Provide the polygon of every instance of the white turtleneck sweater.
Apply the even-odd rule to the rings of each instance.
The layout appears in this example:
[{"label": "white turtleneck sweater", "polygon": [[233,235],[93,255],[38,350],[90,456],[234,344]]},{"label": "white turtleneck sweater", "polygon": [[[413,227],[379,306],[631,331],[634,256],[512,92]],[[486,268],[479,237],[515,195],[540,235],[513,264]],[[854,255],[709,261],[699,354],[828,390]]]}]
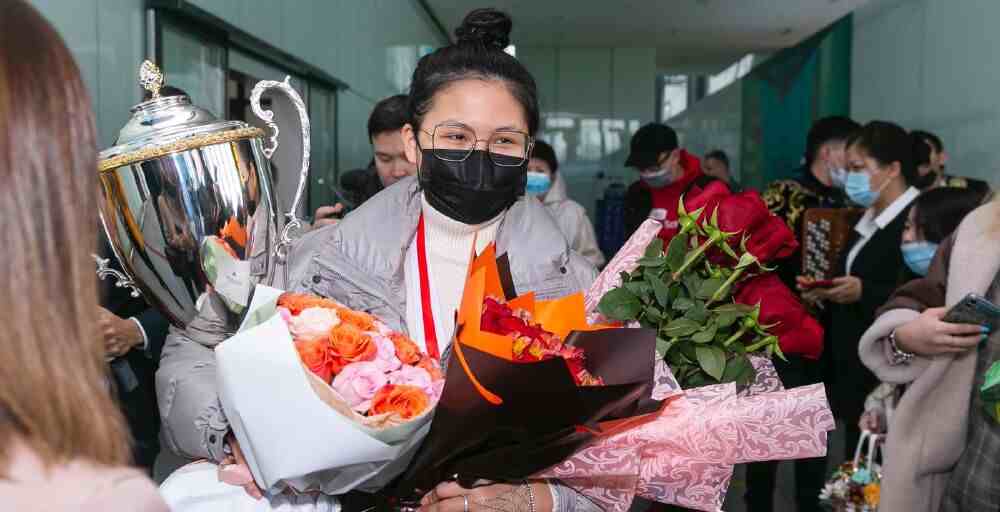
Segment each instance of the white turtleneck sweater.
[{"label": "white turtleneck sweater", "polygon": [[[426,252],[431,299],[439,350],[443,352],[454,332],[455,315],[460,303],[475,241],[475,250],[477,254],[495,240],[503,213],[493,219],[479,225],[468,225],[452,219],[437,211],[422,197],[422,211],[424,218]],[[405,278],[407,293],[407,326],[411,336],[426,349],[421,304],[419,269],[417,257],[417,237],[415,236],[406,254]]]}]

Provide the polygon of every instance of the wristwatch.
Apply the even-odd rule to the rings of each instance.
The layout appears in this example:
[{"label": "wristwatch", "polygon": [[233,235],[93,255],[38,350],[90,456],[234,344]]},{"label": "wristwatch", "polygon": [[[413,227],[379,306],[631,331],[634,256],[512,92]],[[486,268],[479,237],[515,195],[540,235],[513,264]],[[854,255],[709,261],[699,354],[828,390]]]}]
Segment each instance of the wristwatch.
[{"label": "wristwatch", "polygon": [[894,328],[888,336],[889,346],[891,350],[889,356],[889,361],[890,365],[897,365],[908,364],[915,356],[915,354],[901,350],[897,345],[896,336],[896,331]]}]

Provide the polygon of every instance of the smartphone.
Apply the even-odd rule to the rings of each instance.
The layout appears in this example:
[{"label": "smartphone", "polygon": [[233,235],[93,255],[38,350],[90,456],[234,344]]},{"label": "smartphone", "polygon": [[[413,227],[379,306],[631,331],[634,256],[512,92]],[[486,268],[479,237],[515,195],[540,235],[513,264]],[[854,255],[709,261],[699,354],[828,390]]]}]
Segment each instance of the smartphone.
[{"label": "smartphone", "polygon": [[948,311],[942,319],[947,322],[975,324],[987,326],[994,332],[1000,324],[1000,307],[999,307],[983,297],[973,293],[970,293]]}]

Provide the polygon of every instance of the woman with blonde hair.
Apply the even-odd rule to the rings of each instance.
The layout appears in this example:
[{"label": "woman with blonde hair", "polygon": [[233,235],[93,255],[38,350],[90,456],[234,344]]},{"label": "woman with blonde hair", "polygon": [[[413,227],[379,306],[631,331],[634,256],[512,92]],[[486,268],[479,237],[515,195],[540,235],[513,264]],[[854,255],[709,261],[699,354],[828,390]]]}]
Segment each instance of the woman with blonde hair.
[{"label": "woman with blonde hair", "polygon": [[8,0],[0,17],[0,214],[5,220],[0,231],[5,253],[0,270],[0,352],[0,509],[23,511],[156,511],[167,510],[152,483],[136,470],[127,468],[129,448],[123,419],[114,404],[107,386],[106,366],[98,329],[96,278],[90,256],[96,246],[96,146],[93,114],[85,99],[89,97],[70,53],[55,31],[36,10],[21,0]]},{"label": "woman with blonde hair", "polygon": [[908,283],[897,292],[862,338],[859,349],[861,360],[883,382],[908,385],[888,426],[879,512],[938,512],[1000,510],[1000,424],[985,412],[979,393],[987,367],[1000,357],[1000,337],[985,326],[944,322],[945,313],[969,293],[976,293],[996,303],[1000,302],[1000,202],[994,201],[976,209],[966,217],[955,234],[940,245],[926,277]]}]

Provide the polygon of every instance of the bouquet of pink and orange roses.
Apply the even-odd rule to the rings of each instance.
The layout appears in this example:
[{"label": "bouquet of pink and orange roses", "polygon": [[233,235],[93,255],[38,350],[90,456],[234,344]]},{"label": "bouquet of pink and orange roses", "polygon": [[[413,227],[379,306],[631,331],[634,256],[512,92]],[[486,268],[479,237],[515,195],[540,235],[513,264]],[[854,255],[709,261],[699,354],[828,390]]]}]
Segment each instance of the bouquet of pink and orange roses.
[{"label": "bouquet of pink and orange roses", "polygon": [[299,491],[320,491],[327,494],[380,488],[401,473],[428,430],[432,412],[441,395],[445,380],[437,361],[424,353],[414,340],[392,330],[368,313],[354,311],[330,299],[258,286],[240,332],[216,348],[221,402],[244,452],[256,483],[266,490],[287,485]]},{"label": "bouquet of pink and orange roses", "polygon": [[301,360],[313,375],[332,387],[339,397],[358,416],[353,416],[362,424],[380,424],[407,421],[427,411],[440,396],[445,380],[437,361],[421,352],[417,344],[402,333],[391,331],[370,315],[351,310],[333,301],[306,294],[284,293],[277,300],[277,312],[288,326]]}]

